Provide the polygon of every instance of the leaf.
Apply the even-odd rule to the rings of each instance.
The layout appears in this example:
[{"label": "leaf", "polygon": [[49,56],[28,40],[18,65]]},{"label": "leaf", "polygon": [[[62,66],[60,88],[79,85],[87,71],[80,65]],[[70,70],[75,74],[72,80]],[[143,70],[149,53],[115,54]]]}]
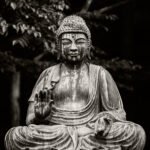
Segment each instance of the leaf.
[{"label": "leaf", "polygon": [[17,26],[14,24],[11,26],[15,29],[17,29]]},{"label": "leaf", "polygon": [[17,40],[13,40],[12,43],[13,46],[17,44]]},{"label": "leaf", "polygon": [[38,36],[38,32],[34,32],[34,37],[37,38]]},{"label": "leaf", "polygon": [[27,36],[25,35],[23,35],[23,36],[16,39],[12,41],[12,45],[14,46],[18,44],[22,47],[23,47],[23,48],[28,46],[29,41]]},{"label": "leaf", "polygon": [[0,34],[4,35],[7,31],[8,27],[8,25],[6,21],[4,20],[3,19],[0,23],[1,33]]},{"label": "leaf", "polygon": [[13,10],[15,10],[17,6],[16,3],[12,2],[11,1],[10,6],[11,6]]},{"label": "leaf", "polygon": [[50,49],[49,45],[47,41],[44,41],[44,48],[45,46],[46,50],[50,50]]},{"label": "leaf", "polygon": [[24,33],[26,29],[26,27],[23,23],[20,27],[22,33]]},{"label": "leaf", "polygon": [[43,35],[39,32],[36,32],[38,38],[41,38],[42,36]]},{"label": "leaf", "polygon": [[27,32],[30,36],[32,33],[33,33],[31,29],[28,29]]}]

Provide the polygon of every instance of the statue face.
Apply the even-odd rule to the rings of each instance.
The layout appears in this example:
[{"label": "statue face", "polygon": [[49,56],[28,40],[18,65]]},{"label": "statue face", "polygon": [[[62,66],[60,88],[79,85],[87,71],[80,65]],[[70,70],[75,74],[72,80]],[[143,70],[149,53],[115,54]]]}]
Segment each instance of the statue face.
[{"label": "statue face", "polygon": [[86,56],[88,49],[88,41],[86,36],[84,35],[86,34],[80,33],[64,33],[62,36],[61,42],[62,52],[62,56],[66,61],[73,62],[81,62]]}]

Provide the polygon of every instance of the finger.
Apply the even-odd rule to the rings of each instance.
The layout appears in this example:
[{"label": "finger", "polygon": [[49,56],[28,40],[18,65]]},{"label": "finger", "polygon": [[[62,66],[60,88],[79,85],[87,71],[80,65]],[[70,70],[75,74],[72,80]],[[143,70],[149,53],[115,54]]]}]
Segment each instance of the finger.
[{"label": "finger", "polygon": [[98,132],[102,132],[103,131],[105,127],[104,123],[103,118],[100,118],[99,122],[98,131]]},{"label": "finger", "polygon": [[40,102],[42,102],[46,99],[43,97],[45,97],[44,93],[45,93],[42,89],[39,93],[39,98]]},{"label": "finger", "polygon": [[111,125],[110,124],[106,126],[106,128],[103,133],[103,136],[107,136],[111,128]]},{"label": "finger", "polygon": [[41,90],[39,93],[39,102],[41,102],[43,97],[43,92]]},{"label": "finger", "polygon": [[50,99],[49,102],[49,106],[51,107],[54,103],[54,101]]},{"label": "finger", "polygon": [[112,122],[112,120],[108,118],[104,118],[106,119],[104,120],[106,125],[106,128],[103,134],[105,136],[108,134],[111,128]]},{"label": "finger", "polygon": [[48,89],[47,92],[47,97],[48,101],[52,98],[51,95],[52,93],[50,89]]},{"label": "finger", "polygon": [[45,88],[47,79],[47,76],[44,77],[43,86],[43,90]]},{"label": "finger", "polygon": [[49,104],[49,102],[51,98],[51,90],[49,89],[48,88],[46,92],[47,96],[46,94],[47,98],[46,96],[46,100]]},{"label": "finger", "polygon": [[36,92],[35,97],[35,102],[38,103],[39,101],[39,96]]},{"label": "finger", "polygon": [[43,91],[43,101],[46,102],[47,102],[47,90],[45,88]]},{"label": "finger", "polygon": [[104,119],[107,125],[108,124],[112,124],[112,119],[111,119],[107,117],[107,118]]},{"label": "finger", "polygon": [[98,119],[95,124],[95,132],[94,130],[95,134],[97,134],[99,121]]}]

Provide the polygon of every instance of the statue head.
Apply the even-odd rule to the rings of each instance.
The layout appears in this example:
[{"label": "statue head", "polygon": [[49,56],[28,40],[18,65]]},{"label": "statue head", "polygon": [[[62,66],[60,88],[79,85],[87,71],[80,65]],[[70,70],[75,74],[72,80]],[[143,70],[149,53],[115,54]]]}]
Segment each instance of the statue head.
[{"label": "statue head", "polygon": [[57,46],[63,59],[67,60],[71,62],[81,61],[86,58],[88,57],[89,59],[90,55],[91,39],[91,35],[90,31],[85,22],[81,17],[75,15],[71,15],[63,19],[56,33]]}]

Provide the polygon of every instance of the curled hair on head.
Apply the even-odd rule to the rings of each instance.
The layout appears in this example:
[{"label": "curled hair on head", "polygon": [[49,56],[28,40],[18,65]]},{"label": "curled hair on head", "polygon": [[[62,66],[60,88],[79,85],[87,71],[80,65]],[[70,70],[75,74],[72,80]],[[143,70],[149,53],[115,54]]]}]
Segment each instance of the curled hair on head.
[{"label": "curled hair on head", "polygon": [[85,20],[81,17],[76,15],[72,15],[65,17],[62,21],[59,27],[56,32],[56,39],[57,49],[59,50],[61,49],[60,44],[61,46],[60,39],[61,35],[65,33],[73,33],[71,32],[78,33],[82,33],[86,35],[88,40],[89,47],[91,47],[91,33],[87,25],[86,24]]}]

